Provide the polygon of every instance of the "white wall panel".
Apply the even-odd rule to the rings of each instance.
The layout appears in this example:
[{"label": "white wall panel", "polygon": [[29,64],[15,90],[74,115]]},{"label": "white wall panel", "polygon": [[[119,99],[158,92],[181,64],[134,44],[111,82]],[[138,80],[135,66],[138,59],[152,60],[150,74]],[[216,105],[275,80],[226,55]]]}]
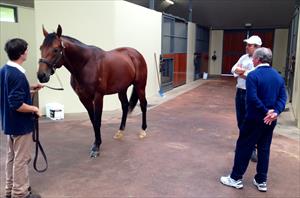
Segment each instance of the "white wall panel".
[{"label": "white wall panel", "polygon": [[[157,78],[154,74],[154,59],[153,52],[160,53],[161,43],[161,13],[151,10],[123,1],[112,1],[108,0],[94,1],[70,1],[66,0],[58,1],[42,0],[44,1],[35,0],[35,13],[36,27],[38,48],[44,38],[42,34],[42,24],[44,24],[46,29],[51,31],[55,31],[59,23],[62,27],[63,31],[63,35],[67,35],[75,38],[86,44],[94,45],[106,50],[110,50],[119,47],[127,46],[136,48],[144,55],[148,64],[148,75],[147,96],[157,94],[158,87]],[[45,104],[52,102],[58,102],[64,105],[66,113],[86,112],[75,93],[72,89],[69,82],[70,74],[64,67],[57,71],[63,83],[65,90],[62,92],[56,92],[46,89],[40,92],[40,107],[45,108]],[[111,96],[105,96],[104,101],[104,110],[114,110],[120,108],[120,103],[116,94]],[[57,79],[53,76],[48,85],[59,86]],[[38,50],[37,57],[40,58],[40,53]]]}]

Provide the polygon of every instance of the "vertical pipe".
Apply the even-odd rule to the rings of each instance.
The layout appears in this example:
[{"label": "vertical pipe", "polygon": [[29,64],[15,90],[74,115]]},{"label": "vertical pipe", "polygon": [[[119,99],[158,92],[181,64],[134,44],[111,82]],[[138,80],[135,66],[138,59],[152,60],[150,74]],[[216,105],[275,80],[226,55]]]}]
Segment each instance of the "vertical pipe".
[{"label": "vertical pipe", "polygon": [[155,0],[149,0],[149,9],[151,9],[155,10]]},{"label": "vertical pipe", "polygon": [[192,22],[192,0],[189,0],[189,7],[188,14],[189,12],[188,21]]}]

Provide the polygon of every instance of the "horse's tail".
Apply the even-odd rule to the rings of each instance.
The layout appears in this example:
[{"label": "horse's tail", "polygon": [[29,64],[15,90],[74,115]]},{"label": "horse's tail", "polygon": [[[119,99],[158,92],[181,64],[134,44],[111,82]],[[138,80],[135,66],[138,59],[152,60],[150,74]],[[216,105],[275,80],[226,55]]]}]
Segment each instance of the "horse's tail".
[{"label": "horse's tail", "polygon": [[137,103],[138,99],[138,96],[135,86],[133,86],[132,92],[129,102],[129,111],[127,112],[131,113],[135,107]]}]

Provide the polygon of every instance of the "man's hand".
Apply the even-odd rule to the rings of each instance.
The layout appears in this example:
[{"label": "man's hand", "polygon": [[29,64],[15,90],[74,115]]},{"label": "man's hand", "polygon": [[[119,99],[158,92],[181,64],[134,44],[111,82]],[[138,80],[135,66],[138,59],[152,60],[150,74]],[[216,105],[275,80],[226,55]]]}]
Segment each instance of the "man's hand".
[{"label": "man's hand", "polygon": [[264,119],[264,123],[268,125],[271,125],[273,121],[277,119],[278,118],[278,114],[276,112],[275,113],[273,109],[270,109]]},{"label": "man's hand", "polygon": [[33,105],[33,110],[34,114],[38,117],[41,117],[41,113],[38,107],[34,106]]},{"label": "man's hand", "polygon": [[268,115],[274,112],[274,109],[270,109],[270,111],[269,109],[266,115]]},{"label": "man's hand", "polygon": [[246,79],[246,76],[243,74],[245,73],[242,74],[238,76],[242,78],[245,79]]},{"label": "man's hand", "polygon": [[245,71],[246,70],[240,67],[237,67],[234,72],[239,75],[243,75]]},{"label": "man's hand", "polygon": [[37,115],[39,117],[41,117],[41,114],[39,108],[33,105],[29,105],[25,103],[23,103],[16,111],[20,112],[29,113],[33,113]]},{"label": "man's hand", "polygon": [[36,92],[43,88],[45,86],[39,83],[36,84],[32,85],[31,85],[30,89],[34,92]]}]

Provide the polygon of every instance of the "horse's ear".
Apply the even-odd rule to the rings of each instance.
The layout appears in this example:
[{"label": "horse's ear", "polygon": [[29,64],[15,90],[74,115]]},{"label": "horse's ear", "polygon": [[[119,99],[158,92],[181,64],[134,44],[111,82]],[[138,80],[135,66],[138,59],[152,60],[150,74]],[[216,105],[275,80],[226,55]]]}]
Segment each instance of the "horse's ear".
[{"label": "horse's ear", "polygon": [[44,25],[42,25],[42,28],[44,36],[47,37],[48,35],[48,33],[44,27]]},{"label": "horse's ear", "polygon": [[61,37],[62,33],[62,29],[60,25],[58,25],[57,32],[56,33],[58,37]]}]

